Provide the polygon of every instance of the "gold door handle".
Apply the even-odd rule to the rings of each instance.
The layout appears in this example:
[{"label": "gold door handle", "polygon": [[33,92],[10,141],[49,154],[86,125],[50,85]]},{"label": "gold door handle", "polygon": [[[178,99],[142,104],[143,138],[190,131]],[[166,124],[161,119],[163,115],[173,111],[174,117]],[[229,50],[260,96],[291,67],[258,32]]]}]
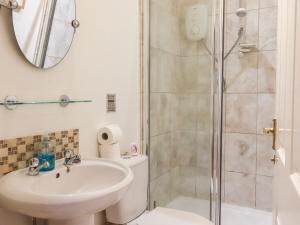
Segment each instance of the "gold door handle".
[{"label": "gold door handle", "polygon": [[269,134],[271,133],[273,137],[272,145],[272,149],[276,151],[277,150],[276,146],[277,134],[278,129],[277,124],[277,119],[273,119],[273,127],[271,128],[264,128],[263,131],[264,133]]},{"label": "gold door handle", "polygon": [[274,163],[274,165],[277,163],[278,159],[275,153],[274,156],[269,160]]}]

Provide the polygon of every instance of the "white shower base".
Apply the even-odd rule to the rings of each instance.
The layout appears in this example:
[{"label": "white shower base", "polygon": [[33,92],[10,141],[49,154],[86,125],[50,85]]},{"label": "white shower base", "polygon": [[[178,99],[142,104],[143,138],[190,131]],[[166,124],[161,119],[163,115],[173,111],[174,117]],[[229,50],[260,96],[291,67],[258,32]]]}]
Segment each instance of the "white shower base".
[{"label": "white shower base", "polygon": [[[270,212],[232,205],[223,203],[222,206],[222,225],[272,225],[272,213]],[[183,196],[179,196],[168,204],[167,207],[191,212],[201,215],[205,217],[209,217],[210,206],[208,201],[195,198],[187,197]]]}]

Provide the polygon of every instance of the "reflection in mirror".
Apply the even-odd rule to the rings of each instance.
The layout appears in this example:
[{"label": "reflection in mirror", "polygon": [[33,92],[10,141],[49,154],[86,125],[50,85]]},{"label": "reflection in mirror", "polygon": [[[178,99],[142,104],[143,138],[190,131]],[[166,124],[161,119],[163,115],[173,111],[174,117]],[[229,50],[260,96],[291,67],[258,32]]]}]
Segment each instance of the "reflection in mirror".
[{"label": "reflection in mirror", "polygon": [[76,17],[76,11],[75,0],[20,0],[18,1],[20,8],[13,10],[12,14],[14,30],[17,41],[22,52],[28,61],[35,66],[41,68],[50,68],[61,62],[68,52],[72,42],[75,31],[75,29],[72,24]]}]

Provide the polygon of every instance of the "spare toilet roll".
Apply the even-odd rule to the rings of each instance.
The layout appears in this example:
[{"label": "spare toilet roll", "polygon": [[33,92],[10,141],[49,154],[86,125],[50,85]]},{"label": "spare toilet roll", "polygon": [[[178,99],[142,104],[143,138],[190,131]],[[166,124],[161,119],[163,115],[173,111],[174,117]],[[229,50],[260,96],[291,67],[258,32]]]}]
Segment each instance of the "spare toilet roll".
[{"label": "spare toilet roll", "polygon": [[106,145],[101,145],[99,146],[100,152],[100,157],[103,158],[108,159],[119,160],[121,157],[120,149],[120,145],[117,143],[118,144]]},{"label": "spare toilet roll", "polygon": [[112,124],[103,127],[99,129],[98,134],[98,140],[99,144],[104,145],[110,145],[115,144],[119,142],[122,136],[122,132],[119,126],[114,124]]}]

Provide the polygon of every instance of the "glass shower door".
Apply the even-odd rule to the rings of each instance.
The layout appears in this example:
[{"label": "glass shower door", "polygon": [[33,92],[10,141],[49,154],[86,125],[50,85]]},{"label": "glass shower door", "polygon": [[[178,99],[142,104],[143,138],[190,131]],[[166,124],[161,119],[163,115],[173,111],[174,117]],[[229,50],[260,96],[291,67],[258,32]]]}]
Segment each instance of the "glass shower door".
[{"label": "glass shower door", "polygon": [[214,127],[217,123],[214,119],[214,103],[219,92],[215,90],[215,85],[218,81],[220,68],[218,64],[218,49],[216,35],[216,22],[218,18],[216,11],[219,0],[150,0],[150,55],[149,96],[150,100],[149,111],[149,143],[150,173],[149,204],[150,208],[161,206],[193,212],[208,218],[213,217],[211,209],[213,196],[211,190],[212,178],[215,174],[212,165],[214,135]]}]

